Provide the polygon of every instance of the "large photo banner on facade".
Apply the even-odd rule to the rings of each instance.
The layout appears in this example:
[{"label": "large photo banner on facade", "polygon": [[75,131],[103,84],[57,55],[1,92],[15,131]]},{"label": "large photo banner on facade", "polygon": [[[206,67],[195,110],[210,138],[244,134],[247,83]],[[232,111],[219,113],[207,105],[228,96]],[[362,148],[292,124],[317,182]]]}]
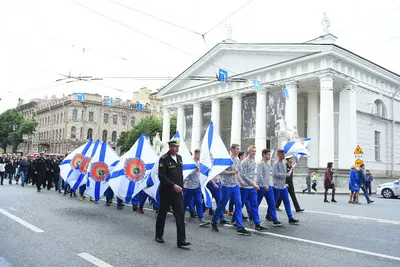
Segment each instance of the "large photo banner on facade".
[{"label": "large photo banner on facade", "polygon": [[244,96],[242,101],[243,111],[242,120],[243,124],[242,131],[242,139],[241,150],[244,151],[251,145],[254,145],[255,135],[256,110],[256,94],[250,94],[252,95]]},{"label": "large photo banner on facade", "polygon": [[267,95],[268,99],[267,100],[268,105],[267,108],[267,123],[266,121],[267,129],[267,138],[272,138],[277,137],[276,134],[279,129],[279,125],[275,123],[280,119],[284,119],[285,113],[285,100],[281,92],[272,92]]}]

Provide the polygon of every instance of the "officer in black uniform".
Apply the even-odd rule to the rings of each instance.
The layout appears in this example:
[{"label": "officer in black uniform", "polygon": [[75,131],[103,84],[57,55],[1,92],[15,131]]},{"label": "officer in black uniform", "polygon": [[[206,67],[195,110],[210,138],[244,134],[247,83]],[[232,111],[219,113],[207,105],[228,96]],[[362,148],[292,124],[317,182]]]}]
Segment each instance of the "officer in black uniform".
[{"label": "officer in black uniform", "polygon": [[40,152],[40,156],[36,161],[35,167],[36,179],[37,192],[39,192],[41,191],[41,187],[43,183],[43,181],[45,181],[46,176],[46,172],[47,166],[46,159],[43,151],[41,154]]},{"label": "officer in black uniform", "polygon": [[156,222],[156,233],[155,240],[160,243],[164,243],[165,242],[163,238],[166,216],[169,210],[170,206],[172,206],[177,228],[177,246],[180,248],[188,246],[192,244],[186,241],[184,216],[183,199],[183,164],[182,157],[178,155],[179,147],[179,140],[172,140],[168,142],[169,146],[169,152],[161,157],[159,161],[159,174],[158,172],[160,183],[159,190],[160,200],[160,204]]}]

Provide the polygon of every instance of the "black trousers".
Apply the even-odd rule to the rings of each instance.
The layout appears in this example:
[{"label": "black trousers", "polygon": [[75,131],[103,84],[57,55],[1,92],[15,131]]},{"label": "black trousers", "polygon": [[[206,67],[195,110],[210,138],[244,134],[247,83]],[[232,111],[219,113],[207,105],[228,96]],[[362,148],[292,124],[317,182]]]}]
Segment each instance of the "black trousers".
[{"label": "black trousers", "polygon": [[169,210],[170,206],[172,206],[174,216],[176,221],[177,233],[177,240],[178,242],[186,240],[185,229],[184,215],[183,200],[183,193],[177,193],[172,189],[168,189],[160,190],[160,204],[158,213],[156,221],[156,237],[163,238],[165,224],[166,216]]},{"label": "black trousers", "polygon": [[46,172],[44,171],[40,172],[39,171],[36,175],[36,182],[37,190],[40,190],[42,185],[44,182],[46,178]]},{"label": "black trousers", "polygon": [[372,194],[371,181],[365,181],[365,186],[370,196]]},{"label": "black trousers", "polygon": [[[291,198],[294,205],[296,211],[300,210],[301,209],[296,197],[293,183],[289,183],[288,192]],[[277,199],[276,204],[276,208],[280,208],[278,207],[280,206],[282,201],[282,197],[281,196]]]},{"label": "black trousers", "polygon": [[4,175],[5,177],[5,172],[0,172],[1,181],[1,185],[3,185]]}]

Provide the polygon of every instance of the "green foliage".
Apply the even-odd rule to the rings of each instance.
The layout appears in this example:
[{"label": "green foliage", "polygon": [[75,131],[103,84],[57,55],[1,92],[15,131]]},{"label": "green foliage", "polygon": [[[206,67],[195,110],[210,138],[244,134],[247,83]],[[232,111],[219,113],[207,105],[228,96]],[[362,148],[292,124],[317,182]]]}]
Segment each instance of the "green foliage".
[{"label": "green foliage", "polygon": [[19,112],[15,109],[10,109],[0,114],[0,143],[4,148],[8,145],[13,145],[13,152],[16,152],[18,146],[23,140],[23,134],[32,134],[35,130],[37,123],[33,120],[25,120]]},{"label": "green foliage", "polygon": [[[161,139],[162,135],[162,119],[161,119],[154,115],[150,116],[145,118],[139,121],[130,131],[121,133],[117,141],[117,146],[119,146],[121,150],[121,154],[127,152],[134,144],[141,134],[150,136],[150,140],[153,140],[158,131]],[[174,136],[176,129],[176,116],[172,116],[171,119],[170,136]]]}]

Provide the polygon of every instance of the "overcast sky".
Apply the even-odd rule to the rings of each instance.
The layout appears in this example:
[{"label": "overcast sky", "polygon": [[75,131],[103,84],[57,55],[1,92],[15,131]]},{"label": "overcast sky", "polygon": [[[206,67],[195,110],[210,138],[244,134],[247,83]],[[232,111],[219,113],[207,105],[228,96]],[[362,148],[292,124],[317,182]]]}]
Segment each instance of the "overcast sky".
[{"label": "overcast sky", "polygon": [[[38,98],[67,95],[73,92],[97,93],[124,99],[132,99],[132,92],[142,87],[158,88],[166,84],[168,80],[105,79],[100,81],[64,83],[55,81],[67,74],[100,77],[175,77],[213,46],[226,37],[226,30],[224,22],[205,35],[207,43],[203,41],[200,35],[173,26],[114,3],[115,2],[134,8],[199,33],[204,33],[244,5],[248,4],[227,20],[233,26],[233,39],[238,42],[305,42],[322,34],[321,21],[323,12],[327,12],[331,25],[331,33],[339,37],[337,44],[400,74],[400,3],[396,0],[367,1],[355,0],[302,0],[271,1],[261,0],[200,0],[50,0],[0,0],[0,96],[0,112],[16,106],[18,97],[28,101],[33,98]],[[125,25],[119,24],[103,16],[108,17]],[[97,14],[81,6],[94,10]]]}]

